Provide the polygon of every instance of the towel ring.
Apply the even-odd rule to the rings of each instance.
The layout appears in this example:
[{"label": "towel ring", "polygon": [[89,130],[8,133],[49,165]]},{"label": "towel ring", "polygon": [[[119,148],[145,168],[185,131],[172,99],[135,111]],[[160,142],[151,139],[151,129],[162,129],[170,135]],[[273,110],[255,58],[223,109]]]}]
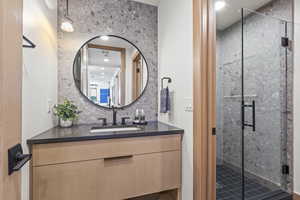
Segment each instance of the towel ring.
[{"label": "towel ring", "polygon": [[172,83],[172,79],[169,77],[163,77],[161,80],[161,87],[163,90],[164,86],[164,80],[168,80],[168,83]]}]

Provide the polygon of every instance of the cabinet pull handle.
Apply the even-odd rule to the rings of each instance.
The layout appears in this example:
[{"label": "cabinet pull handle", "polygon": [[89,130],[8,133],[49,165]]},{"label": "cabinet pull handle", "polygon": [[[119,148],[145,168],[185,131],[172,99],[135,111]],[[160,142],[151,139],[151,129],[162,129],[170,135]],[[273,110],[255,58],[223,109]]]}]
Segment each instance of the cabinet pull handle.
[{"label": "cabinet pull handle", "polygon": [[104,162],[105,161],[120,160],[121,159],[128,159],[133,158],[133,155],[128,155],[124,156],[120,156],[107,158],[104,158]]}]

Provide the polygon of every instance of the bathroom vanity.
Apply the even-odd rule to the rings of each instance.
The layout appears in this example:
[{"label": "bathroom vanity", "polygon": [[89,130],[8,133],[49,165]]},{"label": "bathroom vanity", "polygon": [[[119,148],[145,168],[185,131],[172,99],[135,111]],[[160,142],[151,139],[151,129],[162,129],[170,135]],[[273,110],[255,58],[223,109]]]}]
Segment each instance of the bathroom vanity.
[{"label": "bathroom vanity", "polygon": [[[140,100],[147,88],[149,80],[149,72],[146,59],[138,47],[127,39],[114,35],[105,35],[92,38],[83,44],[76,54],[73,65],[73,79],[79,93],[89,103],[100,109],[99,118],[88,113],[95,114],[95,110],[90,111],[85,107],[81,107],[82,112],[78,123],[97,123],[93,125],[79,125],[68,128],[55,127],[27,141],[32,155],[31,170],[31,200],[107,200],[144,199],[145,195],[158,194],[154,199],[172,199],[177,200],[181,199],[181,143],[183,130],[158,122],[147,122],[152,111],[145,114],[143,108],[147,108],[148,102],[144,102],[137,107],[136,102]],[[134,112],[123,112],[128,107],[136,110],[134,118]],[[89,117],[100,120],[98,122],[90,121]],[[118,122],[118,112],[122,120]],[[107,124],[108,119],[112,125]],[[132,123],[145,125],[134,125]]]},{"label": "bathroom vanity", "polygon": [[144,126],[135,126],[136,130],[128,131],[130,130],[122,131],[121,126],[117,132],[112,130],[95,132],[95,125],[80,125],[65,129],[57,127],[30,139],[27,142],[30,147],[32,155],[31,170],[31,192],[32,200],[81,200],[85,199],[92,200],[118,200],[127,199],[160,192],[170,191],[170,195],[168,198],[177,200],[181,199],[181,143],[183,130],[158,122],[151,122]]}]

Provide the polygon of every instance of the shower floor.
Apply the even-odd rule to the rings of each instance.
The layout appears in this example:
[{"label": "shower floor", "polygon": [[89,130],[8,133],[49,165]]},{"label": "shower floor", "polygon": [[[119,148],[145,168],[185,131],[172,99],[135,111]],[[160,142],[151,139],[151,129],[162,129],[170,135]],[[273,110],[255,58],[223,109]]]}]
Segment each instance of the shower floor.
[{"label": "shower floor", "polygon": [[[241,200],[242,196],[241,174],[230,168],[223,165],[217,165],[217,200]],[[264,186],[255,180],[245,177],[245,186],[246,184],[245,191],[246,191],[245,196],[247,200],[292,200],[291,196],[287,193],[280,189],[276,190],[272,190]]]}]

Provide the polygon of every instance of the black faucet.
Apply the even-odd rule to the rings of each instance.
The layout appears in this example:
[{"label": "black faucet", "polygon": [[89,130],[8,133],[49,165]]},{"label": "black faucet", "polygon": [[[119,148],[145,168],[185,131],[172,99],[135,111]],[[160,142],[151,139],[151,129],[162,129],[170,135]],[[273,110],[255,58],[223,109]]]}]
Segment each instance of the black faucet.
[{"label": "black faucet", "polygon": [[116,107],[112,106],[113,116],[113,121],[112,125],[117,125],[117,111]]}]

